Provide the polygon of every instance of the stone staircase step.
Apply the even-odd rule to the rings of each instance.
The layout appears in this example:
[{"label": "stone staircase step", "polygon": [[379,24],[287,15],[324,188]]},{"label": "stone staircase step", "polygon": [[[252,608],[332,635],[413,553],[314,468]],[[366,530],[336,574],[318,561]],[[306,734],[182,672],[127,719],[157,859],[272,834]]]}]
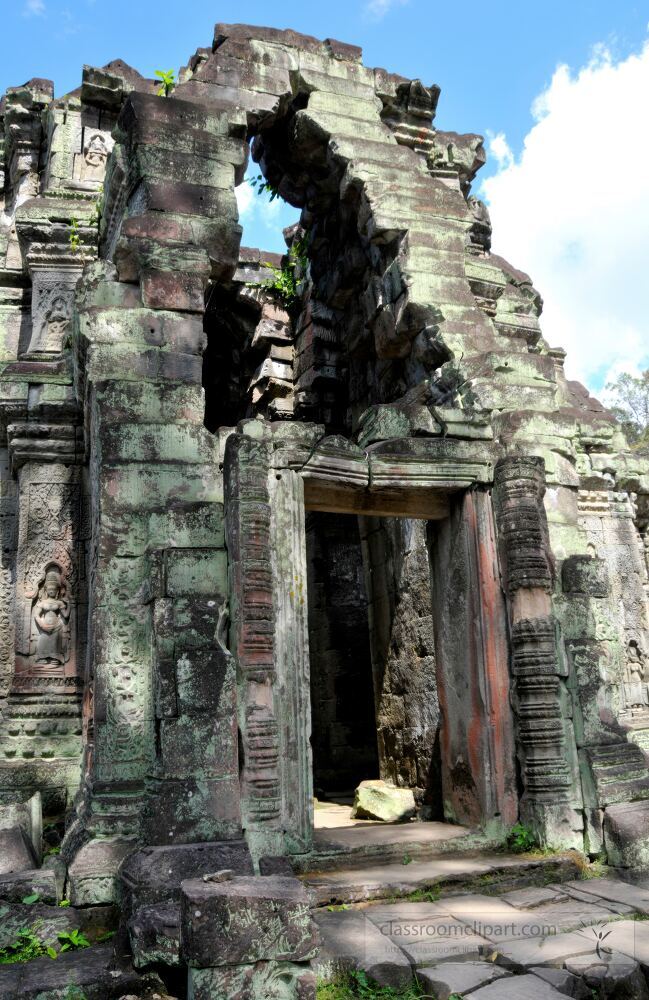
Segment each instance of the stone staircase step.
[{"label": "stone staircase step", "polygon": [[446,894],[473,891],[496,893],[504,892],[524,886],[563,882],[575,879],[580,872],[575,855],[570,853],[534,858],[527,856],[475,852],[442,856],[426,861],[414,861],[408,864],[388,863],[350,867],[344,870],[306,872],[300,876],[304,884],[313,891],[316,906],[343,905],[373,900],[412,897],[433,900]]}]

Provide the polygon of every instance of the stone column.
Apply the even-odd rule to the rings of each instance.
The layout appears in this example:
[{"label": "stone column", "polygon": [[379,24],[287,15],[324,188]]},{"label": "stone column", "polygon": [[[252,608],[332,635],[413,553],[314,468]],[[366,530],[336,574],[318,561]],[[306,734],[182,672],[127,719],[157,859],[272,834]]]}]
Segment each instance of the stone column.
[{"label": "stone column", "polygon": [[553,565],[543,499],[545,488],[543,459],[534,457],[511,457],[500,460],[495,469],[494,506],[498,531],[502,574],[507,590],[512,644],[512,667],[514,678],[514,700],[517,723],[518,749],[524,789],[521,804],[521,819],[535,829],[542,843],[552,846],[583,848],[583,817],[574,732],[565,680],[568,671],[559,653],[559,626],[552,609]]},{"label": "stone column", "polygon": [[3,799],[17,795],[24,797],[40,790],[46,813],[61,813],[68,807],[80,783],[81,733],[81,699],[86,648],[87,616],[87,547],[90,529],[83,468],[83,451],[79,427],[25,423],[9,425],[9,451],[14,472],[18,478],[19,524],[15,579],[13,675],[2,732],[4,756],[0,766]]}]

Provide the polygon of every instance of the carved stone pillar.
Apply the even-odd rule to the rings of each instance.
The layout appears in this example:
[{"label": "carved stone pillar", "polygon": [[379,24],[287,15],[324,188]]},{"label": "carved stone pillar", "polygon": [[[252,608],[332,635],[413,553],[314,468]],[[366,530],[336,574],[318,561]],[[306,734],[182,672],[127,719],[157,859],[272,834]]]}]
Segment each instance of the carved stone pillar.
[{"label": "carved stone pillar", "polygon": [[512,667],[514,678],[514,703],[517,720],[518,748],[524,789],[521,804],[521,818],[535,829],[542,842],[555,846],[583,848],[583,820],[575,741],[568,694],[565,683],[567,671],[559,652],[558,623],[552,610],[553,567],[543,498],[545,489],[543,460],[535,457],[512,457],[501,460],[495,468],[494,505],[499,536],[501,567],[507,590],[512,640]]},{"label": "carved stone pillar", "polygon": [[231,647],[237,663],[238,711],[241,751],[240,767],[242,821],[253,856],[284,853],[281,823],[281,781],[280,738],[276,702],[278,682],[275,659],[275,617],[271,555],[271,507],[267,481],[271,449],[269,442],[242,435],[232,435],[226,444],[225,465],[226,538],[228,550],[229,590],[231,597]]},{"label": "carved stone pillar", "polygon": [[9,451],[18,480],[19,518],[14,611],[15,628],[14,669],[7,706],[0,734],[3,752],[0,762],[0,794],[5,802],[40,791],[45,811],[58,811],[68,806],[79,785],[81,749],[81,703],[86,646],[87,612],[86,547],[90,532],[82,468],[78,463],[84,455],[75,445],[75,427],[50,427],[40,436],[33,430],[40,425],[15,424],[9,427]]}]

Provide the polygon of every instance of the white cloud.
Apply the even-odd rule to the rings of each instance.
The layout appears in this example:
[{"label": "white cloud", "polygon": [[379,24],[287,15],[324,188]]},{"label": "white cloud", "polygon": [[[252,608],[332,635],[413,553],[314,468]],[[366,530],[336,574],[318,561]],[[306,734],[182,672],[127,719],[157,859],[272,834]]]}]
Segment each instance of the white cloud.
[{"label": "white cloud", "polygon": [[265,192],[258,193],[246,179],[244,182],[235,189],[241,224],[247,226],[254,222],[273,229],[280,225],[280,215],[284,203],[280,198],[276,198],[271,201],[269,195]]},{"label": "white cloud", "polygon": [[45,12],[45,5],[44,0],[25,0],[25,4],[23,10],[23,14],[26,16],[42,16]]},{"label": "white cloud", "polygon": [[374,20],[382,20],[390,10],[396,7],[405,6],[410,0],[366,0],[364,7],[364,13]]},{"label": "white cloud", "polygon": [[494,230],[494,252],[503,254],[514,265],[529,272],[545,303],[542,323],[545,339],[552,345],[568,349],[567,371],[596,389],[612,375],[623,370],[636,371],[649,363],[649,336],[646,300],[646,262],[649,227],[649,131],[645,124],[644,96],[649,92],[649,41],[641,51],[617,62],[603,47],[597,47],[590,62],[574,74],[567,65],[558,67],[548,88],[536,98],[531,111],[536,122],[525,138],[522,154],[514,158],[504,134],[488,135],[489,147],[497,162],[498,172],[483,182],[482,192],[489,204]]}]

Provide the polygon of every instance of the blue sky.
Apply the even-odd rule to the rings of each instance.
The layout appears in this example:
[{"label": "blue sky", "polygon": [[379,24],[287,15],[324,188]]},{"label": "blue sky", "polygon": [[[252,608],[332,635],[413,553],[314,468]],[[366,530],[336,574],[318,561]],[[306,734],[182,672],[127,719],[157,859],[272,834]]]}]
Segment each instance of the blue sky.
[{"label": "blue sky", "polygon": [[[198,46],[210,46],[215,20],[287,27],[323,38],[329,36],[362,45],[366,65],[380,66],[443,88],[436,123],[442,129],[479,132],[487,136],[492,155],[483,175],[495,226],[495,248],[531,270],[544,295],[551,316],[555,303],[552,270],[545,267],[548,247],[556,247],[555,274],[580,263],[589,271],[588,246],[583,245],[584,219],[574,219],[574,231],[553,232],[546,219],[544,232],[526,240],[524,200],[530,217],[541,211],[550,216],[561,177],[589,171],[606,150],[610,160],[628,157],[636,161],[635,181],[648,162],[626,130],[614,138],[620,102],[630,106],[640,133],[649,95],[649,75],[618,73],[616,104],[602,107],[598,133],[590,132],[572,149],[574,130],[561,109],[573,102],[575,116],[582,121],[591,96],[602,103],[602,71],[624,67],[641,54],[647,39],[649,4],[606,0],[544,0],[543,4],[467,0],[462,4],[435,3],[430,0],[349,0],[322,4],[289,2],[272,3],[193,0],[3,0],[0,42],[0,92],[35,75],[53,79],[57,96],[79,85],[82,63],[100,65],[120,57],[144,73],[183,65]],[[634,328],[624,341],[624,357],[605,346],[607,331],[600,331],[602,349],[592,354],[593,335],[574,318],[557,317],[557,327],[575,356],[574,372],[597,386],[615,366],[632,367],[649,342],[644,316],[629,315],[628,264],[605,309],[616,322],[615,302],[625,302],[623,329]],[[279,228],[288,215],[252,208],[247,211],[245,243],[279,247]],[[612,224],[638,226],[637,210],[621,221],[619,205],[610,206]],[[534,247],[539,242],[547,248],[541,266],[542,287]],[[533,204],[541,187],[547,200],[537,212]],[[538,149],[557,140],[562,146],[542,154]],[[595,186],[593,213],[601,201],[600,185]],[[646,207],[649,188],[637,192]],[[517,190],[517,201],[512,205],[511,190]],[[601,300],[594,319],[601,319]],[[619,183],[620,164],[613,169]]]}]

